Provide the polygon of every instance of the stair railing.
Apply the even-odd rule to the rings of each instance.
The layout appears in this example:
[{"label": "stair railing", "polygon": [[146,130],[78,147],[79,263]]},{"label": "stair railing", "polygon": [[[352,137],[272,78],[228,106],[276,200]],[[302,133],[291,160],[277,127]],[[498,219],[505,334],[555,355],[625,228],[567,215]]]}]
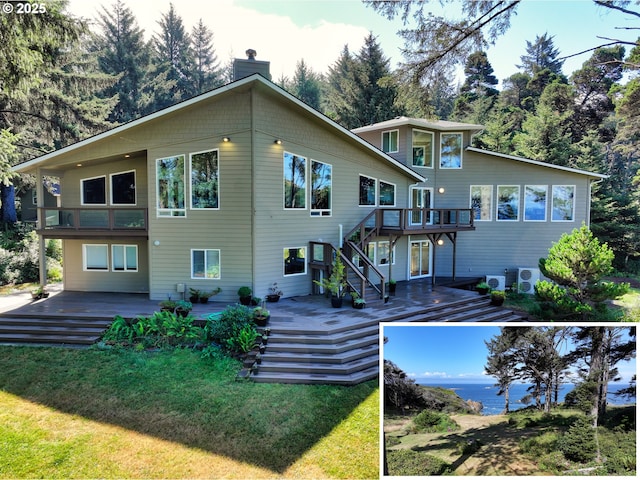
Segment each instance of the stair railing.
[{"label": "stair railing", "polygon": [[[361,289],[357,292],[361,298],[365,299],[366,286],[369,285],[376,291],[381,299],[385,297],[385,288],[386,280],[384,275],[375,265],[368,256],[355,242],[346,239],[343,249],[346,257],[347,253],[350,260],[356,255],[362,265],[363,270],[361,273],[359,268],[354,265],[355,268],[364,280],[361,285]],[[378,280],[377,285],[372,279],[372,277]]]}]

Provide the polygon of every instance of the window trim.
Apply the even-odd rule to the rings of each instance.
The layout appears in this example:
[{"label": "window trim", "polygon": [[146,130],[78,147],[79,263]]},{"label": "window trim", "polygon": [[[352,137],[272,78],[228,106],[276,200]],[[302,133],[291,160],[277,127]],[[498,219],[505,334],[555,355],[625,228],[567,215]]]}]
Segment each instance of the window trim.
[{"label": "window trim", "polygon": [[[193,280],[209,280],[209,281],[222,279],[222,270],[221,249],[217,248],[190,248],[190,278]],[[208,265],[207,264],[207,258],[206,251],[218,251],[218,277],[207,277],[206,273]],[[204,276],[194,276],[194,258],[193,256],[194,252],[204,252]]]},{"label": "window trim", "polygon": [[[309,204],[310,216],[315,217],[332,217],[332,207],[333,185],[333,165],[329,163],[314,159],[310,159],[311,163],[310,174],[311,180],[310,190],[309,188],[310,193]],[[329,166],[331,172],[331,176],[329,184],[329,209],[314,209],[313,204],[314,187],[313,178],[314,173],[313,164],[317,163]]]},{"label": "window trim", "polygon": [[[397,184],[389,182],[379,179],[377,182],[377,205],[381,207],[396,207],[397,191]],[[382,204],[382,188],[381,184],[383,183],[393,187],[393,204]]]},{"label": "window trim", "polygon": [[[464,137],[463,132],[441,132],[440,137],[439,162],[439,169],[444,170],[463,170],[464,148]],[[455,136],[459,137],[460,141],[460,165],[455,167],[443,167],[442,159],[443,143],[443,139],[447,136]]]},{"label": "window trim", "polygon": [[[130,273],[139,271],[139,264],[138,245],[132,244],[111,244],[111,271],[115,273]],[[124,269],[120,270],[116,269],[114,259],[115,258],[114,249],[116,247],[124,247],[124,262],[125,264]],[[126,254],[126,250],[128,247],[132,247],[135,249],[136,257],[136,264],[135,268],[127,268],[126,261],[127,257]]]},{"label": "window trim", "polygon": [[[379,205],[377,203],[378,199],[378,180],[374,177],[369,176],[364,174],[359,174],[358,181],[358,207],[375,207]],[[360,204],[361,197],[360,192],[361,185],[360,180],[362,177],[370,179],[374,181],[374,204]]]},{"label": "window trim", "polygon": [[[186,197],[187,193],[186,174],[186,154],[176,154],[178,155],[173,155],[156,159],[155,164],[155,185],[156,189],[155,196],[156,218],[187,218],[187,201]],[[158,174],[158,165],[160,161],[172,159],[177,159],[182,158],[183,164],[182,172],[183,190],[183,200],[184,208],[160,208],[159,204],[160,202],[160,178]]]},{"label": "window trim", "polygon": [[[305,211],[309,209],[307,205],[309,193],[308,184],[308,162],[309,158],[305,156],[293,153],[288,151],[284,151],[282,156],[283,162],[282,164],[283,170],[282,184],[283,188],[282,193],[283,197],[283,211]],[[287,154],[304,159],[305,163],[304,168],[304,190],[305,190],[303,198],[304,200],[304,207],[290,207],[286,206],[286,188],[285,165],[285,157]]]},{"label": "window trim", "polygon": [[493,209],[494,197],[494,185],[486,185],[474,184],[470,186],[470,202],[469,204],[471,209],[474,209],[473,202],[473,187],[483,187],[488,188],[490,193],[488,213],[489,213],[489,219],[482,219],[480,213],[480,218],[476,218],[474,212],[474,222],[489,222],[493,220],[493,215],[494,207]]},{"label": "window trim", "polygon": [[[399,151],[399,129],[393,129],[389,130],[383,131],[381,133],[381,150],[385,153],[398,153]],[[395,131],[396,137],[396,149],[394,150],[388,149],[390,150],[384,150],[384,135],[394,133]]]},{"label": "window trim", "polygon": [[[106,174],[104,175],[99,175],[91,177],[81,178],[80,181],[80,200],[82,206],[107,206],[107,189]],[[84,182],[90,180],[95,180],[100,178],[104,180],[104,193],[105,199],[104,203],[85,203],[84,186]]]},{"label": "window trim", "polygon": [[[434,169],[434,158],[435,136],[434,132],[413,128],[412,131],[412,139],[411,162],[411,167]],[[415,145],[414,140],[414,132],[419,132],[423,134],[428,134],[431,138],[431,144],[430,161],[431,159],[430,165],[416,165],[414,162],[414,158],[415,148],[423,148],[425,151],[425,157],[426,155],[426,148],[422,145]]]},{"label": "window trim", "polygon": [[[576,185],[568,184],[562,184],[558,185],[552,185],[551,204],[551,222],[566,223],[575,222],[576,202],[576,198],[577,190]],[[569,220],[561,219],[554,219],[554,208],[555,190],[560,187],[565,188],[570,186],[573,190],[572,206],[571,217],[573,217]]]},{"label": "window trim", "polygon": [[[496,210],[496,221],[501,222],[519,222],[521,218],[521,186],[519,185],[506,184],[504,185],[497,185],[495,205],[496,205],[495,212]],[[517,213],[517,217],[514,219],[501,219],[499,214],[500,200],[500,187],[513,187],[517,188],[517,196],[518,194],[517,205],[518,210]]]},{"label": "window trim", "polygon": [[[536,184],[528,184],[524,186],[523,205],[523,222],[533,222],[535,223],[546,222],[548,217],[548,194],[549,192],[548,185]],[[544,188],[544,196],[545,200],[544,213],[544,219],[527,219],[527,188],[539,187]]]},{"label": "window trim", "polygon": [[[83,272],[110,272],[109,264],[110,266],[109,249],[109,244],[82,244],[82,254]],[[89,268],[87,265],[87,247],[104,247],[106,255],[107,263],[105,268]]]},{"label": "window trim", "polygon": [[[220,152],[218,148],[211,149],[189,153],[188,167],[189,187],[189,209],[198,211],[203,210],[220,210],[221,200],[220,195],[221,191],[220,186]],[[193,177],[193,156],[211,152],[216,152],[217,170],[218,185],[217,196],[217,207],[194,207],[193,202],[194,198]]]},{"label": "window trim", "polygon": [[[109,189],[110,187],[109,197],[110,205],[117,206],[137,206],[138,191],[137,188],[137,173],[135,168],[130,170],[110,173],[109,176]],[[113,193],[115,190],[113,184],[113,177],[116,175],[121,175],[128,173],[133,173],[134,177],[134,203],[114,203],[113,198]]]},{"label": "window trim", "polygon": [[[308,256],[307,255],[307,246],[299,246],[297,247],[283,247],[283,253],[282,257],[283,265],[282,263],[283,269],[283,277],[291,277],[296,276],[307,275],[308,268],[307,265]],[[304,252],[304,263],[303,261],[304,268],[304,272],[292,273],[286,273],[285,258],[285,252],[292,249],[303,250]]]}]

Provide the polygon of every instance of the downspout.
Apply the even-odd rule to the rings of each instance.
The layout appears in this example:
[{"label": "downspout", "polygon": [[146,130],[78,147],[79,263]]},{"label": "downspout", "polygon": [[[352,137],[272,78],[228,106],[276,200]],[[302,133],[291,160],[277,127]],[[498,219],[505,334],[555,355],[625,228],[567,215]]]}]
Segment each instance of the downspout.
[{"label": "downspout", "polygon": [[257,182],[255,172],[255,165],[256,161],[255,154],[255,144],[256,138],[254,100],[255,90],[255,86],[254,85],[250,90],[249,106],[251,114],[250,115],[251,128],[250,141],[250,155],[251,163],[250,167],[251,183],[251,199],[250,203],[251,213],[251,244],[250,248],[251,254],[251,280],[252,289],[255,293],[256,281],[255,263],[256,255],[255,247],[256,245],[256,232],[255,223],[256,219],[255,204],[255,193]]},{"label": "downspout", "polygon": [[343,246],[343,225],[341,224],[338,225],[339,229],[339,240],[338,245],[339,243],[339,249],[342,250]]}]

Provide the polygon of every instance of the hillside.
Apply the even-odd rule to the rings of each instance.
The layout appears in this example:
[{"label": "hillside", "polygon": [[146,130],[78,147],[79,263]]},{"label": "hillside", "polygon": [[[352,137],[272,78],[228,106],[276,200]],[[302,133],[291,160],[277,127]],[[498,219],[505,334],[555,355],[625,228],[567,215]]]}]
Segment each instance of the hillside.
[{"label": "hillside", "polygon": [[455,413],[478,414],[482,412],[482,403],[471,400],[464,400],[453,390],[441,387],[419,386],[422,391],[422,395],[426,403],[425,408],[446,413]]}]

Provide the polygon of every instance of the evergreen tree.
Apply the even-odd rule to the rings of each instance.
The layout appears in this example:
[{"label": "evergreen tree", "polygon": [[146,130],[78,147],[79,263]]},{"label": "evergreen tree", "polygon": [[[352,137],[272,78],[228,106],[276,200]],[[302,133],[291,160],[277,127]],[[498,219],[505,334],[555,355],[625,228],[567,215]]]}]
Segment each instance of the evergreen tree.
[{"label": "evergreen tree", "polygon": [[104,91],[103,96],[110,97],[117,95],[118,100],[110,115],[109,120],[118,124],[127,122],[139,117],[146,110],[143,104],[142,90],[149,63],[150,51],[143,37],[143,32],[139,27],[133,13],[121,0],[117,0],[109,10],[103,6],[103,12],[98,15],[98,23],[102,33],[96,38],[95,47],[98,51],[98,58],[100,67],[103,72],[118,78],[115,84]]},{"label": "evergreen tree", "polygon": [[499,92],[493,87],[498,84],[498,80],[493,74],[493,69],[488,60],[486,53],[478,50],[470,55],[465,64],[464,72],[466,76],[465,81],[460,89],[460,95],[456,98],[451,118],[461,121],[472,123],[484,123],[491,109],[493,108]]},{"label": "evergreen tree", "polygon": [[219,70],[220,66],[213,44],[213,34],[204,23],[201,18],[198,24],[193,28],[191,36],[191,42],[192,72],[190,72],[192,86],[194,93],[199,94],[219,86],[223,83]]},{"label": "evergreen tree", "polygon": [[329,72],[327,78],[327,94],[325,99],[324,97],[323,108],[325,114],[346,128],[350,129],[359,126],[357,115],[354,106],[356,99],[357,84],[356,75],[356,65],[347,45],[345,45],[337,60],[333,65],[329,67]]},{"label": "evergreen tree", "polygon": [[297,62],[293,80],[292,82],[286,82],[288,91],[308,105],[317,110],[320,110],[321,98],[320,76],[316,74],[302,59]]},{"label": "evergreen tree", "polygon": [[526,54],[520,57],[522,64],[517,66],[524,72],[533,77],[538,73],[546,69],[555,74],[562,75],[562,69],[563,61],[558,59],[559,52],[553,44],[553,36],[549,37],[546,33],[541,36],[536,36],[535,42],[526,41]]},{"label": "evergreen tree", "polygon": [[487,362],[484,368],[487,374],[496,378],[496,382],[495,386],[499,387],[498,395],[503,395],[505,400],[504,414],[509,413],[510,397],[510,386],[515,382],[518,377],[517,367],[518,363],[518,358],[514,353],[514,349],[517,338],[517,331],[501,327],[501,333],[497,336],[485,341],[488,351]]}]

